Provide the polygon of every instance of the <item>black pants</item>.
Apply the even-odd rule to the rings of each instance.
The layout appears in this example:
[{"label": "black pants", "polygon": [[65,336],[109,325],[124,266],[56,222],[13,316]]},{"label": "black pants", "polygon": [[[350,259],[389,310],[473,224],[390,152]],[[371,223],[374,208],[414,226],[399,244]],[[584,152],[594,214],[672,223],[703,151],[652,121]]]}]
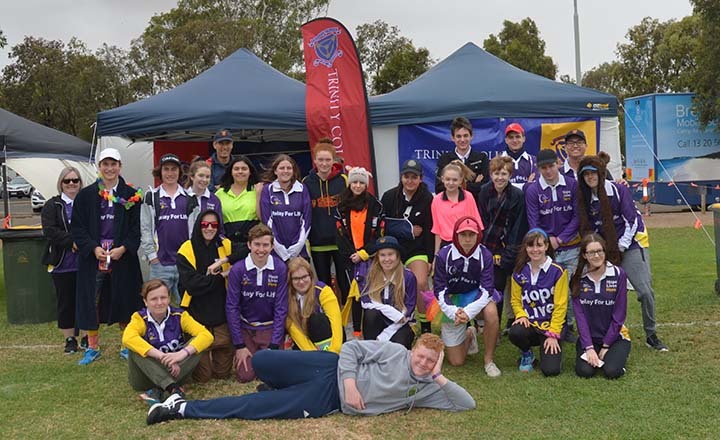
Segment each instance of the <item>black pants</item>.
[{"label": "black pants", "polygon": [[[502,298],[504,297],[504,293],[507,283],[508,278],[512,273],[512,271],[508,271],[499,267],[500,266],[494,266],[494,285],[495,289],[499,292]],[[499,302],[501,303],[496,304],[498,312],[498,316],[501,327],[503,324],[502,314],[504,305],[504,301]]]},{"label": "black pants", "polygon": [[314,313],[308,318],[307,325],[308,338],[314,343],[316,343],[330,339],[332,336],[332,331],[330,322],[327,316],[323,313]]},{"label": "black pants", "polygon": [[[631,342],[627,340],[621,339],[612,344],[605,355],[603,368],[594,368],[587,362],[581,359],[581,356],[585,351],[581,344],[579,338],[576,347],[576,359],[575,370],[577,375],[581,377],[588,378],[593,377],[599,369],[603,370],[605,376],[609,379],[615,379],[621,377],[625,372],[625,367],[631,348]],[[593,346],[598,354],[602,346],[602,340],[593,340]]]},{"label": "black pants", "polygon": [[349,283],[347,277],[344,259],[340,256],[338,251],[312,251],[312,257],[313,263],[318,279],[331,287],[331,265],[335,263],[336,277],[337,283],[342,296],[340,306],[342,306],[347,298],[349,290]]},{"label": "black pants", "polygon": [[562,366],[562,345],[560,344],[560,352],[555,354],[546,353],[544,347],[544,343],[547,338],[542,331],[532,326],[527,328],[520,324],[515,324],[510,327],[508,335],[511,342],[524,352],[529,350],[533,346],[540,346],[540,369],[545,376],[555,376],[561,373]]},{"label": "black pants", "polygon": [[62,273],[52,273],[52,278],[56,294],[57,321],[59,329],[70,329],[75,327],[76,289],[76,281],[77,271]]},{"label": "black pants", "polygon": [[[377,310],[364,310],[362,324],[363,338],[366,340],[375,340],[382,333],[385,328],[391,324],[391,321],[385,317],[382,313]],[[391,342],[395,342],[404,345],[406,348],[411,349],[414,338],[414,332],[408,323],[405,323],[390,339]]]}]

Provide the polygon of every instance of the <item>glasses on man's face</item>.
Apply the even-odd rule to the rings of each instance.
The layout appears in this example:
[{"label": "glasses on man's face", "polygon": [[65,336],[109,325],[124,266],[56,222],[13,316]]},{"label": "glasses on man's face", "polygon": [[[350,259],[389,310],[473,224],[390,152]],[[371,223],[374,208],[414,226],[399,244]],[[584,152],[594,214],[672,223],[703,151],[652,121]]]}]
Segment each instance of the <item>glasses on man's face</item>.
[{"label": "glasses on man's face", "polygon": [[572,142],[566,142],[565,144],[566,146],[575,147],[580,146],[584,146],[586,145],[585,141],[574,141]]},{"label": "glasses on man's face", "polygon": [[604,250],[594,250],[592,251],[586,251],[585,254],[588,257],[596,257],[604,255]]},{"label": "glasses on man's face", "polygon": [[291,280],[294,281],[302,281],[308,279],[310,279],[310,274],[306,274],[304,275],[295,277],[291,277]]},{"label": "glasses on man's face", "polygon": [[62,183],[66,184],[70,184],[71,183],[76,184],[80,183],[80,179],[78,178],[67,178],[69,179],[64,179],[63,178]]},{"label": "glasses on man's face", "polygon": [[220,222],[214,221],[201,221],[200,224],[201,229],[210,229],[208,228],[218,229],[219,223]]}]

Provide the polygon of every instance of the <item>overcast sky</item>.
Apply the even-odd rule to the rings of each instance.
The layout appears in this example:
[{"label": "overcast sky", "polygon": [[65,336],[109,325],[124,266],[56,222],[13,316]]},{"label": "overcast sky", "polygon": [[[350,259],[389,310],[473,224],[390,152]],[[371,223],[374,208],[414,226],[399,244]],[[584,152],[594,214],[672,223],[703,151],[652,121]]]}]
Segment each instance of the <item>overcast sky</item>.
[{"label": "overcast sky", "polygon": [[[400,28],[401,34],[413,40],[415,45],[428,48],[433,58],[441,60],[470,40],[480,47],[489,34],[497,34],[502,28],[502,22],[506,19],[517,22],[528,16],[535,21],[546,44],[546,53],[551,56],[559,68],[558,73],[575,77],[573,30],[573,0],[426,0],[332,0],[328,15],[337,19],[353,32],[356,26],[379,19]],[[27,35],[67,41],[74,35],[84,42],[93,50],[104,42],[128,49],[132,39],[140,35],[153,15],[170,9],[176,5],[176,0],[0,0],[0,26],[8,40],[8,46],[0,52],[0,68],[9,63],[8,49],[22,40]],[[689,0],[578,0],[581,40],[581,65],[583,72],[603,62],[615,60],[616,43],[623,41],[628,28],[637,24],[646,16],[666,20],[672,18],[679,19],[693,12]]]}]

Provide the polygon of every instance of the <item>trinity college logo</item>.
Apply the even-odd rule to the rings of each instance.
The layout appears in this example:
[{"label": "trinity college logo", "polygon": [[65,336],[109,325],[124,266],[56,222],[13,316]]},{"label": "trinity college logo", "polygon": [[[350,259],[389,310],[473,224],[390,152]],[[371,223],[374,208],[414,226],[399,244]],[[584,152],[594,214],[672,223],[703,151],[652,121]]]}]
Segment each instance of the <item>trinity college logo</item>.
[{"label": "trinity college logo", "polygon": [[339,27],[331,27],[322,31],[309,42],[310,47],[314,48],[317,57],[312,64],[315,66],[321,64],[329,68],[332,67],[334,61],[337,57],[341,57],[343,54],[342,50],[338,50],[338,44],[337,37],[340,33]]}]

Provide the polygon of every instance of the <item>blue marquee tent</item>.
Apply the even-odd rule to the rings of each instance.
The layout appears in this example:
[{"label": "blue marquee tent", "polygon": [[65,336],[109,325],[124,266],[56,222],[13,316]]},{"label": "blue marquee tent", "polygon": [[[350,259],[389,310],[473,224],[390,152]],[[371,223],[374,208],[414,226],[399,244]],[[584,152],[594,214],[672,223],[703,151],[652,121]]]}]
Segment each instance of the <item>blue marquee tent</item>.
[{"label": "blue marquee tent", "polygon": [[279,72],[261,60],[247,49],[241,49],[186,83],[166,92],[98,114],[98,136],[120,135],[135,139],[171,136],[184,133],[190,135],[202,133],[209,139],[208,133],[213,133],[220,128],[228,128],[232,130],[250,129],[267,130],[305,130],[305,85]]},{"label": "blue marquee tent", "polygon": [[390,93],[370,98],[373,125],[406,125],[451,120],[459,114],[469,118],[526,117],[617,117],[617,99],[612,95],[586,88],[554,81],[522,70],[490,54],[472,43],[469,42],[412,82]]}]

